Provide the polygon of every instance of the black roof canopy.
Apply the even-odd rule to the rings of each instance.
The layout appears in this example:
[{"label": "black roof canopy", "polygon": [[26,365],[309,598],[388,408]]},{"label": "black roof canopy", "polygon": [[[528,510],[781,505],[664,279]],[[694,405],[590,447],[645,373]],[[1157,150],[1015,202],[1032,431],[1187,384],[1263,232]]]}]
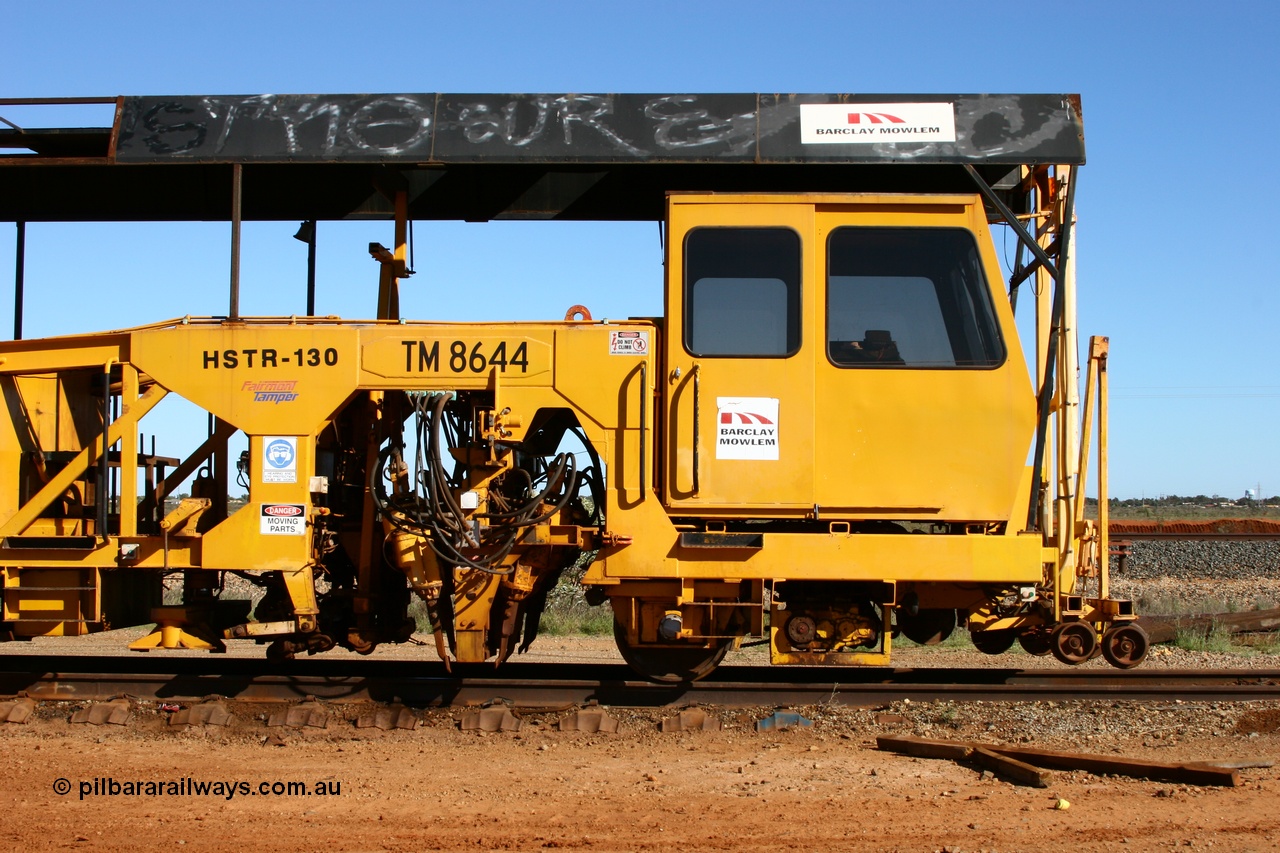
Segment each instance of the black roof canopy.
[{"label": "black roof canopy", "polygon": [[[0,129],[0,221],[230,220],[232,164],[243,164],[243,218],[251,220],[386,218],[393,214],[382,189],[406,187],[414,219],[552,218],[598,220],[661,219],[666,191],[972,192],[966,164],[997,186],[1019,165],[1083,164],[1085,147],[1078,95],[478,94],[387,94],[119,97],[112,128]],[[1023,209],[1012,187],[1007,199]]]}]

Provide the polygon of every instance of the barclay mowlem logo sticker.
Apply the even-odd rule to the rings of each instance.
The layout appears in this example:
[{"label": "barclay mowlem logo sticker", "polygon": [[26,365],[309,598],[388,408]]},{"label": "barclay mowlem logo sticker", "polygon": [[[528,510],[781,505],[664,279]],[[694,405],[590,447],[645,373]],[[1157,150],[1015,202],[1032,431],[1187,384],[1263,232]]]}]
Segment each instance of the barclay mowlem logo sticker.
[{"label": "barclay mowlem logo sticker", "polygon": [[952,142],[956,140],[954,109],[953,103],[896,103],[890,104],[801,104],[801,144],[875,144],[913,142]]},{"label": "barclay mowlem logo sticker", "polygon": [[716,459],[779,460],[779,400],[775,398],[733,397],[717,397]]},{"label": "barclay mowlem logo sticker", "polygon": [[848,114],[848,124],[861,124],[864,117],[869,124],[880,124],[886,122],[897,124],[905,124],[906,120],[888,113],[866,113],[852,112]]},{"label": "barclay mowlem logo sticker", "polygon": [[726,411],[720,413],[720,424],[732,424],[736,422],[743,424],[750,424],[773,425],[774,422],[762,415],[750,412],[734,411]]}]

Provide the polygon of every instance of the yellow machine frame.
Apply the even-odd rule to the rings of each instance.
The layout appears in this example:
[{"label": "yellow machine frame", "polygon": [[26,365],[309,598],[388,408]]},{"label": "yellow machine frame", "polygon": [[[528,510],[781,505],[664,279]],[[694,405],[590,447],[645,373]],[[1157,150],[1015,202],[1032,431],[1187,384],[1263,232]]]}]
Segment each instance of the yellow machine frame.
[{"label": "yellow machine frame", "polygon": [[[407,270],[408,195],[403,185],[384,190],[394,219],[393,248],[370,247],[380,269],[376,319],[190,317],[116,332],[0,344],[0,377],[10,418],[0,420],[0,620],[11,637],[77,634],[124,624],[157,624],[134,648],[223,648],[225,640],[263,640],[280,657],[343,645],[363,653],[406,637],[405,606],[411,594],[426,601],[440,657],[450,662],[501,661],[536,637],[541,602],[562,573],[582,564],[590,601],[612,603],[618,644],[627,661],[651,678],[681,680],[703,676],[745,638],[767,637],[775,664],[888,664],[894,635],[935,643],[961,621],[981,650],[998,653],[1014,643],[1077,664],[1101,651],[1117,666],[1135,665],[1146,651],[1131,603],[1109,597],[1106,532],[1106,338],[1090,339],[1083,412],[1079,395],[1072,230],[1075,169],[1022,165],[1014,174],[1034,202],[1031,213],[1013,214],[980,178],[974,193],[667,193],[665,223],[666,310],[661,320],[595,321],[578,305],[563,322],[429,324],[399,318],[399,288]],[[947,234],[973,247],[972,312],[988,311],[998,342],[973,366],[863,366],[895,346],[889,330],[867,330],[864,342],[837,338],[835,234]],[[705,314],[694,287],[742,286],[743,273],[694,274],[691,246],[719,234],[771,235],[796,248],[785,352],[753,354],[752,346],[706,353],[691,331]],[[142,444],[147,414],[172,392],[210,414],[209,438],[185,460],[158,456]],[[254,619],[216,598],[227,571],[270,588]],[[229,439],[247,436],[248,499],[239,509],[228,505]],[[1034,280],[1034,373],[1029,372],[1015,322],[1018,285]],[[1007,294],[989,223],[1005,223],[1023,240]],[[1085,487],[1096,409],[1100,520],[1085,521]],[[161,607],[159,577],[182,575],[182,603]],[[574,434],[595,464],[583,471],[560,446]],[[199,471],[189,497],[176,500],[176,489]]]}]

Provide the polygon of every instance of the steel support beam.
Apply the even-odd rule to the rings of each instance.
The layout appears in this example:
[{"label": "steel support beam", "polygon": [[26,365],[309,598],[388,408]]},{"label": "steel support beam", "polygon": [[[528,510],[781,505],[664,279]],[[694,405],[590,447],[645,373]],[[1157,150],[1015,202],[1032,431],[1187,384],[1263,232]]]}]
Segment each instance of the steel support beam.
[{"label": "steel support beam", "polygon": [[316,257],[317,235],[317,220],[310,220],[311,228],[308,243],[307,301],[307,316],[315,316],[316,286]]},{"label": "steel support beam", "polygon": [[14,340],[21,340],[23,332],[25,261],[26,227],[26,221],[17,221],[16,226],[15,271],[14,331]]},{"label": "steel support beam", "polygon": [[232,167],[232,210],[230,292],[229,319],[238,322],[240,314],[240,255],[242,212],[242,165],[236,162]]},{"label": "steel support beam", "polygon": [[1033,466],[1032,487],[1035,491],[1030,502],[1028,517],[1028,529],[1035,529],[1039,521],[1043,489],[1041,484],[1044,476],[1044,454],[1047,441],[1051,404],[1054,392],[1054,382],[1059,343],[1061,338],[1066,299],[1066,260],[1068,256],[1074,209],[1074,200],[1077,181],[1077,170],[1073,169],[1069,180],[1060,236],[1059,266],[1053,266],[1040,247],[1036,246],[1037,258],[1054,277],[1055,283],[1050,332],[1047,344],[1045,371],[1037,402],[1038,421]]}]

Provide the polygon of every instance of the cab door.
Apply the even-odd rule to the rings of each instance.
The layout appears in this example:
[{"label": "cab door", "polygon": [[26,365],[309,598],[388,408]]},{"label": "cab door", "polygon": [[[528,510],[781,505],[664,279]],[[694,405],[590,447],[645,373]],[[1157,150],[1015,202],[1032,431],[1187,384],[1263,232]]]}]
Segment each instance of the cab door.
[{"label": "cab door", "polygon": [[663,500],[673,511],[719,510],[726,514],[781,517],[802,515],[812,510],[814,467],[814,374],[813,311],[812,204],[780,202],[768,196],[676,195],[668,198],[666,435]]},{"label": "cab door", "polygon": [[820,206],[816,211],[817,291],[823,304],[817,333],[824,351],[817,364],[817,447],[820,460],[814,499],[824,513],[854,517],[948,521],[1001,521],[1012,517],[1034,428],[1034,397],[979,198],[975,196],[852,198],[849,203]]}]

